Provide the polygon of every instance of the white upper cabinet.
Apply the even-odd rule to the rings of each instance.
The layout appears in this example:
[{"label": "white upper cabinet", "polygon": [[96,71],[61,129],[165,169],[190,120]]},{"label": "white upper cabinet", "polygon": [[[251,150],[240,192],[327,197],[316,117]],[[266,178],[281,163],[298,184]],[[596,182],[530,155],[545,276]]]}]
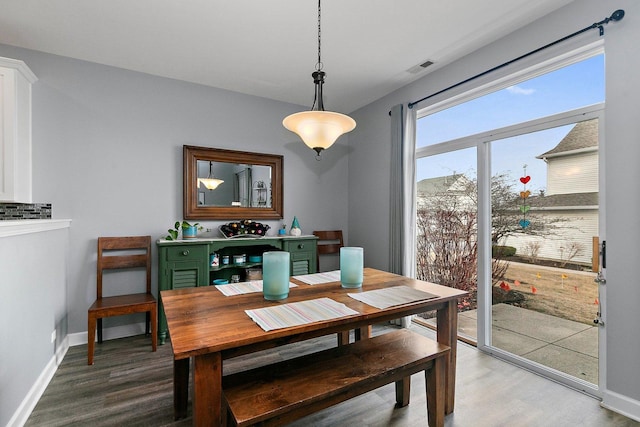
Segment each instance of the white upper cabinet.
[{"label": "white upper cabinet", "polygon": [[31,133],[31,85],[38,79],[23,61],[0,57],[0,202],[32,203],[32,156]]}]

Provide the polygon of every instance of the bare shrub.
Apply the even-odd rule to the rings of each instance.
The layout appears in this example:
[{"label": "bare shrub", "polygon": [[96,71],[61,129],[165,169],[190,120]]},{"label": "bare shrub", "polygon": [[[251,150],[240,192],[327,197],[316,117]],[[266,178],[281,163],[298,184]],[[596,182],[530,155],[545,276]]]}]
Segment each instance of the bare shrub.
[{"label": "bare shrub", "polygon": [[539,254],[540,251],[542,246],[540,242],[534,241],[530,242],[527,242],[524,248],[525,253],[526,257],[530,262],[534,264],[537,263]]},{"label": "bare shrub", "polygon": [[573,241],[569,241],[559,247],[560,263],[560,267],[564,268],[568,262],[578,255],[582,254],[584,250],[584,247],[581,243]]},{"label": "bare shrub", "polygon": [[[471,295],[468,300],[475,304],[477,289],[478,248],[477,243],[477,215],[478,197],[476,180],[468,178],[463,174],[454,174],[450,176],[431,179],[418,193],[417,220],[417,278],[446,286],[468,291]],[[549,236],[555,233],[562,219],[558,218],[540,218],[534,221],[535,215],[530,213],[531,225],[524,230],[518,223],[522,216],[517,206],[519,200],[514,181],[508,173],[500,173],[491,177],[491,239],[493,245],[501,245],[509,236],[526,234],[530,236]],[[492,260],[492,287],[502,281],[510,264],[501,254],[496,253]],[[527,246],[526,254],[533,263],[537,262],[542,243],[531,242]],[[574,244],[565,248],[565,263],[581,252]],[[465,303],[465,308],[470,305]]]}]

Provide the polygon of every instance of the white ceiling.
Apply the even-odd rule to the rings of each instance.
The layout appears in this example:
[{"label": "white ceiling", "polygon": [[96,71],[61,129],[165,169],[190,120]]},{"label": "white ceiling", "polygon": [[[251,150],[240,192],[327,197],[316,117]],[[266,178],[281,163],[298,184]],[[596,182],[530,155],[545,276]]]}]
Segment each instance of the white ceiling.
[{"label": "white ceiling", "polygon": [[[311,76],[317,60],[317,0],[0,0],[0,43],[21,47],[298,104],[310,107],[313,100],[313,82]],[[323,0],[322,5],[322,59],[327,76],[324,88],[326,109],[349,113],[438,68],[503,36],[572,1],[567,0]],[[406,71],[427,60],[434,61],[434,65],[415,75]]]}]

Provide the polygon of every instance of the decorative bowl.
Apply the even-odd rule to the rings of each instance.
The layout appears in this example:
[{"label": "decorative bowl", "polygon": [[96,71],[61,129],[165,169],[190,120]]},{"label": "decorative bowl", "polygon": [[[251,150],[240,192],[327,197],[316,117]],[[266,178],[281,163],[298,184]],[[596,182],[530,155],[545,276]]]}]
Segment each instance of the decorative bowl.
[{"label": "decorative bowl", "polygon": [[220,226],[219,230],[225,238],[261,238],[265,236],[270,228],[269,225],[264,224],[250,220],[239,220],[241,221],[227,223]]}]

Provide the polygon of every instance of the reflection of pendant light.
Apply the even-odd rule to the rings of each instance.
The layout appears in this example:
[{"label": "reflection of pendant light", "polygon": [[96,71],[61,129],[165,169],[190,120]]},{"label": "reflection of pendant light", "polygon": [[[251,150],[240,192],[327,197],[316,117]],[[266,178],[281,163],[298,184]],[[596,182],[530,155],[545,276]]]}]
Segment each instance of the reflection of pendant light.
[{"label": "reflection of pendant light", "polygon": [[319,160],[321,151],[328,148],[343,134],[352,131],[356,125],[355,121],[350,117],[340,113],[324,111],[322,88],[324,81],[325,73],[321,70],[323,65],[321,61],[321,13],[320,0],[318,0],[318,61],[316,65],[316,71],[312,73],[315,86],[315,96],[313,105],[311,111],[299,112],[288,116],[282,121],[285,128],[299,135],[305,144],[317,152],[317,157]]},{"label": "reflection of pendant light", "polygon": [[212,163],[210,160],[210,167],[209,174],[207,178],[199,178],[197,179],[198,183],[198,187],[199,186],[201,182],[207,189],[211,190],[215,190],[218,186],[224,182],[223,180],[213,178],[212,167]]}]

